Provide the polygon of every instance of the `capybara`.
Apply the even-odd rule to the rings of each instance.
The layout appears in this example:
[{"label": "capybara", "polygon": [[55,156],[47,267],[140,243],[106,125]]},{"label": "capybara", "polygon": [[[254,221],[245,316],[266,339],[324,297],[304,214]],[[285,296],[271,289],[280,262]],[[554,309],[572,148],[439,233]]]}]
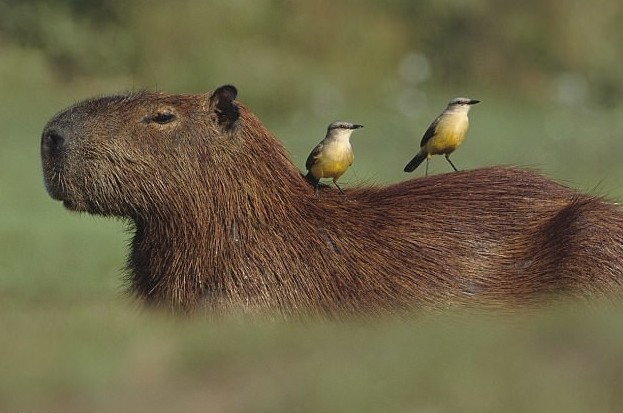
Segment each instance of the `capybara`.
[{"label": "capybara", "polygon": [[202,310],[216,315],[237,312],[288,317],[395,314],[416,309],[470,306],[502,310],[561,296],[585,299],[618,294],[623,280],[623,213],[611,202],[571,190],[533,171],[508,167],[492,167],[415,179],[387,186],[362,186],[346,190],[345,196],[332,188],[322,188],[318,195],[291,161],[283,146],[246,107],[236,100],[237,90],[228,84],[206,94],[184,95],[144,92],[95,98],[78,103],[53,117],[45,127],[41,141],[43,172],[48,193],[71,210],[125,218],[133,224],[134,233],[127,265],[130,291],[145,301],[176,311]]}]

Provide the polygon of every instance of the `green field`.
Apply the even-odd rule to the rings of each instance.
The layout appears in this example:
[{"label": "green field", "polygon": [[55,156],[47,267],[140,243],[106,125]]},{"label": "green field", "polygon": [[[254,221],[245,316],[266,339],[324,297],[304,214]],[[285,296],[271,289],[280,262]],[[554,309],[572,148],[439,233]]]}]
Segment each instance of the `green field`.
[{"label": "green field", "polygon": [[[0,412],[120,411],[317,412],[615,412],[623,409],[623,308],[577,308],[572,305],[552,306],[513,316],[446,314],[433,317],[415,313],[408,320],[382,320],[334,323],[309,320],[306,324],[230,319],[177,318],[144,309],[125,294],[122,269],[130,236],[124,222],[70,213],[46,195],[41,176],[38,141],[44,124],[54,113],[77,100],[91,96],[141,88],[164,89],[171,92],[202,92],[230,82],[238,86],[241,98],[283,142],[301,169],[310,150],[322,137],[328,123],[338,118],[366,125],[352,137],[357,160],[341,180],[345,186],[366,183],[392,183],[408,178],[401,170],[416,149],[422,133],[451,97],[462,93],[483,101],[471,111],[471,128],[464,145],[452,157],[462,170],[498,164],[528,166],[579,190],[623,200],[623,105],[559,100],[556,92],[545,88],[540,95],[505,90],[512,78],[494,85],[483,81],[438,79],[421,85],[409,85],[397,78],[395,66],[368,65],[355,76],[362,61],[337,64],[331,50],[322,52],[329,67],[296,58],[294,50],[306,41],[294,38],[285,50],[269,33],[235,55],[237,65],[224,63],[244,31],[223,38],[210,58],[175,48],[175,30],[169,28],[164,40],[183,62],[179,66],[173,58],[150,65],[142,61],[143,71],[80,73],[68,81],[50,66],[44,52],[3,42],[0,23],[0,356]],[[145,35],[161,24],[162,10],[151,17],[128,16],[143,22],[127,34],[135,47],[146,43],[148,52],[157,55],[158,45]],[[358,16],[377,30],[375,53],[397,36],[385,19],[375,20],[372,1]],[[254,46],[276,61],[290,61],[292,70],[258,59]],[[440,156],[432,161],[431,173],[449,172],[448,164]],[[81,29],[70,25],[52,27],[68,31],[67,42]],[[256,27],[249,14],[239,16],[248,29]],[[197,19],[192,8],[183,8],[184,19]],[[184,34],[200,38],[201,30],[185,28]],[[87,46],[68,44],[68,51]],[[385,70],[392,76],[373,78]],[[299,24],[311,29],[307,20]]]}]

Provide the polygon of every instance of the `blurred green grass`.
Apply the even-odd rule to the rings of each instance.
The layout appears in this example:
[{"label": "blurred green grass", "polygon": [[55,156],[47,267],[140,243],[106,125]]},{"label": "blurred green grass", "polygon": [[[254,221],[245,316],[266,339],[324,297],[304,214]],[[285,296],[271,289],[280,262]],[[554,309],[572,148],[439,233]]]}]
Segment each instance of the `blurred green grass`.
[{"label": "blurred green grass", "polygon": [[[399,181],[408,178],[401,169],[415,151],[424,130],[452,96],[467,95],[484,101],[471,111],[471,129],[464,144],[452,157],[463,170],[500,163],[533,167],[573,187],[619,200],[623,195],[623,166],[619,160],[623,143],[623,105],[601,106],[582,101],[560,102],[556,90],[544,90],[538,99],[471,82],[413,84],[403,80],[393,62],[376,60],[357,77],[362,61],[331,60],[328,70],[295,48],[310,41],[301,34],[296,47],[284,50],[273,30],[237,51],[235,69],[227,58],[238,37],[227,35],[211,55],[186,53],[190,47],[175,48],[184,39],[170,35],[176,29],[157,14],[142,18],[152,26],[134,28],[135,44],[145,43],[159,64],[145,64],[142,74],[114,72],[61,80],[40,50],[0,43],[0,262],[0,411],[221,411],[228,412],[289,411],[493,412],[504,411],[618,411],[623,402],[619,388],[623,378],[623,307],[587,311],[569,306],[546,308],[513,317],[449,314],[433,318],[418,314],[405,321],[275,323],[234,319],[176,318],[143,309],[124,294],[122,278],[128,235],[125,222],[69,213],[44,193],[39,157],[39,137],[44,124],[54,113],[81,98],[149,86],[173,92],[201,92],[230,81],[240,87],[240,97],[284,143],[301,169],[311,148],[323,137],[327,124],[337,118],[365,124],[352,138],[357,160],[342,179],[345,185]],[[393,33],[387,19],[363,18],[383,35],[373,38],[376,49],[401,37],[401,24]],[[252,13],[241,16],[240,36],[260,32]],[[165,26],[164,43],[148,42],[146,35]],[[432,159],[432,173],[450,171],[443,158]],[[197,23],[190,30],[195,41],[205,33]],[[185,20],[197,21],[201,15],[184,8]],[[176,51],[168,60],[158,54],[158,47]],[[309,22],[288,21],[289,32]],[[350,31],[339,42],[347,45],[355,32]],[[55,26],[51,17],[50,26],[62,32],[72,26]],[[263,53],[274,40],[278,46]]]},{"label": "blurred green grass", "polygon": [[3,335],[0,345],[4,359],[0,398],[8,410],[25,409],[35,411],[241,411],[310,411],[454,411],[477,412],[520,411],[616,411],[623,401],[619,390],[623,369],[620,361],[623,339],[619,313],[580,314],[563,308],[534,315],[491,320],[466,314],[429,319],[415,316],[410,321],[380,320],[364,323],[329,324],[311,321],[305,324],[255,323],[232,320],[178,320],[154,313],[138,313],[123,306],[94,304],[45,312],[26,310],[18,318],[1,315],[2,324],[11,335]]}]

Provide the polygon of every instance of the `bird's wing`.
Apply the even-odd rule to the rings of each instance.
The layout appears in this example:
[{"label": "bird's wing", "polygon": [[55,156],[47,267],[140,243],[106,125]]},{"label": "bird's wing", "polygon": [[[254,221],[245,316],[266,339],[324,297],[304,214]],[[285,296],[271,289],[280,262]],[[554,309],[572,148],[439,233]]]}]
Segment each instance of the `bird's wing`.
[{"label": "bird's wing", "polygon": [[309,155],[306,161],[306,170],[310,170],[315,163],[316,160],[319,154],[322,150],[324,145],[322,144],[324,143],[319,143],[312,151]]},{"label": "bird's wing", "polygon": [[419,147],[423,147],[435,134],[436,128],[442,116],[438,116],[430,125],[423,136]]}]

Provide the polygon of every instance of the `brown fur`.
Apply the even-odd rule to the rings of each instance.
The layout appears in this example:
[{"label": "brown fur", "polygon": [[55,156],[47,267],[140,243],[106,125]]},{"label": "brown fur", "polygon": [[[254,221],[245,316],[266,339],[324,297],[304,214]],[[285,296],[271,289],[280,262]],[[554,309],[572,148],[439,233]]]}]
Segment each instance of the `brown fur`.
[{"label": "brown fur", "polygon": [[48,192],[71,210],[128,218],[136,227],[128,262],[131,291],[148,302],[176,310],[205,309],[214,313],[235,311],[289,315],[311,314],[338,315],[346,313],[375,314],[421,308],[460,305],[502,307],[534,302],[545,294],[561,294],[584,298],[618,292],[623,279],[623,213],[612,203],[568,189],[532,171],[502,167],[492,167],[409,180],[390,186],[352,188],[345,197],[333,189],[322,189],[318,197],[288,157],[281,143],[235,97],[235,87],[224,86],[206,95],[172,95],[145,92],[83,101],[56,115],[47,125],[42,136],[43,171]]}]

